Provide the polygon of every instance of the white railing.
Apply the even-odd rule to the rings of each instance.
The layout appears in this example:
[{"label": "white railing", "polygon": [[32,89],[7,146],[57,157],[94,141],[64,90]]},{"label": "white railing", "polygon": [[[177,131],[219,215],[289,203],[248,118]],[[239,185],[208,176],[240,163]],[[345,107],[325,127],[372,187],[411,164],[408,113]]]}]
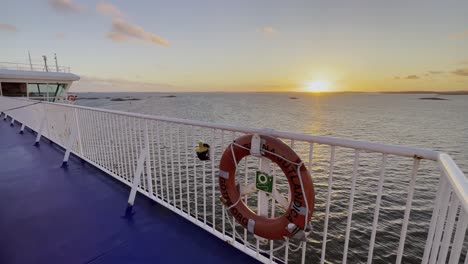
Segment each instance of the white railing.
[{"label": "white railing", "polygon": [[[451,263],[468,262],[467,254],[468,244],[466,233],[468,221],[468,180],[448,155],[429,150],[291,133],[265,129],[257,129],[100,109],[11,98],[0,97],[0,111],[32,129],[42,135],[66,149],[65,162],[71,152],[127,185],[171,210],[247,254],[263,262],[319,263]],[[307,166],[313,178],[316,197],[315,211],[312,220],[313,231],[305,243],[292,239],[288,241],[260,241],[236,223],[225,210],[221,202],[216,178],[217,168],[222,153],[232,140],[242,135],[251,133],[268,134],[287,142],[300,156]],[[249,157],[238,164],[238,183],[251,184],[260,161],[254,157]],[[211,145],[211,161],[199,161],[194,152],[199,140]],[[274,165],[271,172],[275,177],[275,186],[280,192],[288,193],[288,187],[280,169]],[[281,215],[285,210],[271,199],[269,213],[272,217]],[[244,196],[244,200],[253,210],[257,210],[257,198]]]},{"label": "white railing", "polygon": [[[47,72],[45,65],[41,64],[28,64],[22,63],[4,62],[0,62],[0,69],[7,70],[31,71]],[[60,66],[58,66],[58,70],[55,65],[48,65],[48,68],[47,66],[49,72],[57,72],[70,73],[70,67]]]}]

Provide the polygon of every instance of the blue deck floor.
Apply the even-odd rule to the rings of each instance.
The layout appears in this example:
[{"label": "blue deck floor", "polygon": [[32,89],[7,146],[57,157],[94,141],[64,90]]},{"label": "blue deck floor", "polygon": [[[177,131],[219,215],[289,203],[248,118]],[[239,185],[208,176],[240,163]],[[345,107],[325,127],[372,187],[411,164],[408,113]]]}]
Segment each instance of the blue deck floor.
[{"label": "blue deck floor", "polygon": [[121,217],[124,213],[130,189],[99,170],[75,157],[71,157],[67,169],[60,168],[63,150],[43,139],[39,148],[33,146],[34,135],[28,131],[22,135],[18,134],[19,126],[10,127],[8,122],[0,121],[0,264],[17,263],[178,263],[182,262],[197,263],[255,263],[253,259],[167,209],[142,196],[137,196],[133,221]]}]

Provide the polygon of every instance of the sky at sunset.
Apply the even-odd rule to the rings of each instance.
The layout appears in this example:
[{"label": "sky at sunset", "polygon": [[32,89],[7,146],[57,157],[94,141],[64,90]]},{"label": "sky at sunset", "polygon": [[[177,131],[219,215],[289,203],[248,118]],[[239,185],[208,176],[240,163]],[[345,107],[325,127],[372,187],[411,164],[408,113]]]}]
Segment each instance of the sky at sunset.
[{"label": "sky at sunset", "polygon": [[468,0],[388,1],[283,1],[246,1],[242,0],[230,1],[134,1],[122,0],[102,1],[80,0],[24,0],[6,1],[0,2],[0,61],[28,63],[28,49],[35,63],[41,63],[41,55],[48,55],[49,61],[53,64],[53,54],[57,53],[61,65],[71,66],[72,72],[81,76],[81,80],[74,85],[73,91],[201,91],[227,91],[231,92],[254,91],[339,91],[468,90]]}]

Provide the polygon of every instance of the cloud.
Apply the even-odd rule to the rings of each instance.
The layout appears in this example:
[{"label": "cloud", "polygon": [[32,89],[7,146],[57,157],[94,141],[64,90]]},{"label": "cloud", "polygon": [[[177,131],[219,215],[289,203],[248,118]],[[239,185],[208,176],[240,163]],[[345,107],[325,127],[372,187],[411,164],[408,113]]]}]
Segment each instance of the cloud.
[{"label": "cloud", "polygon": [[458,64],[463,65],[468,65],[468,60],[461,60],[463,61],[459,61]]},{"label": "cloud", "polygon": [[430,71],[427,73],[434,75],[442,74],[445,72],[443,71]]},{"label": "cloud", "polygon": [[396,80],[399,80],[401,78],[398,76],[394,76],[395,81]]},{"label": "cloud", "polygon": [[85,10],[85,7],[77,4],[72,1],[74,0],[49,0],[49,4],[57,11],[62,12],[67,12],[69,13],[74,12],[81,12]]},{"label": "cloud", "polygon": [[271,27],[263,27],[265,28],[261,28],[260,31],[263,35],[268,36],[272,36],[278,34],[278,31]]},{"label": "cloud", "polygon": [[96,9],[99,13],[105,16],[109,16],[113,18],[125,18],[129,17],[123,12],[115,6],[107,2],[101,2],[97,5]]},{"label": "cloud", "polygon": [[467,38],[468,38],[468,30],[466,31],[454,33],[449,36],[450,39],[455,40],[461,40]]},{"label": "cloud", "polygon": [[17,32],[17,30],[16,26],[10,24],[0,23],[0,31],[15,32]]},{"label": "cloud", "polygon": [[131,91],[140,92],[169,92],[177,90],[178,91],[187,91],[189,90],[183,87],[174,86],[169,84],[157,83],[134,81],[124,79],[120,78],[101,78],[89,76],[81,76],[81,79],[77,82],[74,83],[71,87],[74,92],[127,92]]},{"label": "cloud", "polygon": [[120,19],[114,19],[112,23],[112,30],[108,33],[107,37],[114,41],[118,42],[122,42],[126,41],[130,39],[135,39],[143,41],[149,43],[162,46],[169,47],[170,45],[168,41],[152,33],[146,31],[142,28],[138,26],[128,23]]},{"label": "cloud", "polygon": [[468,76],[468,68],[463,68],[465,69],[458,69],[454,71],[452,71],[452,75],[453,74],[460,76]]},{"label": "cloud", "polygon": [[420,79],[420,77],[416,75],[409,75],[404,78],[405,79],[411,80]]},{"label": "cloud", "polygon": [[61,32],[57,33],[53,36],[57,39],[61,39],[60,40],[66,39],[66,34]]}]

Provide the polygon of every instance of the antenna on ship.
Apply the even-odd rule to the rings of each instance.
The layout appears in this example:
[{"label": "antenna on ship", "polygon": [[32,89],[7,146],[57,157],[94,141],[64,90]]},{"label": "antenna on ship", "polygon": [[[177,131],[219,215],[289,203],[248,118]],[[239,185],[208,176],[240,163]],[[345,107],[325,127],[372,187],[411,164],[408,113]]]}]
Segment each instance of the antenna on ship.
[{"label": "antenna on ship", "polygon": [[31,71],[33,71],[33,67],[31,57],[29,50],[28,49],[28,54],[30,66]]},{"label": "antenna on ship", "polygon": [[42,56],[44,61],[45,67],[45,71],[48,72],[49,70],[48,71],[47,61],[47,57],[44,55]]},{"label": "antenna on ship", "polygon": [[54,57],[56,69],[56,72],[59,72],[59,69],[57,57],[56,53],[54,53]]}]

